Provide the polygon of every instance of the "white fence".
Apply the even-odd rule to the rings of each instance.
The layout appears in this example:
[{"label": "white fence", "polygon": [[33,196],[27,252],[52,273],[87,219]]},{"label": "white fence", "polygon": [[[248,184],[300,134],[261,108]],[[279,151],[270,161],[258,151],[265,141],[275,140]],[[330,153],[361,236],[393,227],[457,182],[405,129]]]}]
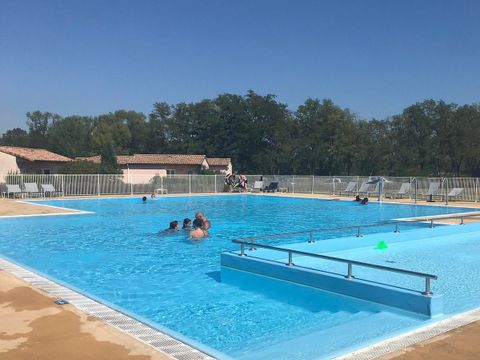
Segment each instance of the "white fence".
[{"label": "white fence", "polygon": [[[2,194],[6,192],[6,184],[15,184],[25,189],[25,183],[36,183],[39,189],[41,184],[51,184],[65,196],[131,195],[152,193],[158,188],[167,189],[169,194],[221,193],[225,191],[225,179],[223,175],[191,175],[155,176],[147,181],[138,179],[134,176],[97,174],[91,175],[63,174],[40,175],[36,174],[24,174],[12,175],[0,175],[0,190]],[[425,200],[431,183],[438,183],[438,189],[431,199],[446,202],[455,200],[476,202],[479,198],[479,178],[435,178],[413,177],[387,177],[380,195],[376,184],[365,185],[361,194],[373,197],[399,197],[399,191],[403,183],[410,183],[410,191],[401,197],[417,200]],[[265,187],[272,182],[277,182],[280,191],[292,193],[301,193],[339,195],[353,196],[361,190],[362,184],[379,177],[343,176],[336,176],[332,177],[320,176],[275,175],[247,175],[249,186],[253,186],[254,182],[262,179]],[[461,189],[459,194],[455,196],[448,196],[454,187]],[[346,193],[345,189],[350,182],[356,183],[352,190]]]}]

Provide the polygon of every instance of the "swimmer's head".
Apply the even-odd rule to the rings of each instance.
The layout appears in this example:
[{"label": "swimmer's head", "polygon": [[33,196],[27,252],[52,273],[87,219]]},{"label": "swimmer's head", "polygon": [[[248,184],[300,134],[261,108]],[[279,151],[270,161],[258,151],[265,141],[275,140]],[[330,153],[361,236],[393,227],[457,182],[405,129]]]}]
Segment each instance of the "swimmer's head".
[{"label": "swimmer's head", "polygon": [[191,219],[187,218],[186,217],[183,221],[183,228],[189,228],[191,225]]},{"label": "swimmer's head", "polygon": [[197,218],[193,221],[193,226],[196,228],[201,228],[203,225],[203,221],[201,219]]},{"label": "swimmer's head", "polygon": [[195,219],[199,219],[203,221],[203,223],[206,219],[206,218],[203,212],[197,212],[195,215]]},{"label": "swimmer's head", "polygon": [[143,196],[142,199],[143,202],[146,202],[147,201],[147,197],[145,196]]},{"label": "swimmer's head", "polygon": [[179,225],[178,221],[175,220],[175,221],[170,222],[169,227],[169,229],[176,229],[180,226]]}]

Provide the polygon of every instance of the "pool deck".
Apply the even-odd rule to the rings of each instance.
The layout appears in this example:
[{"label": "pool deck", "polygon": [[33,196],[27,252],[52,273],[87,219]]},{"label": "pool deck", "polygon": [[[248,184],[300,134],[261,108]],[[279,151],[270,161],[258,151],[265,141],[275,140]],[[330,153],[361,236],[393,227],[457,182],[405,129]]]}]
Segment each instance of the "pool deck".
[{"label": "pool deck", "polygon": [[[53,303],[54,298],[6,272],[0,270],[0,345],[0,355],[1,359],[14,360],[31,358],[40,359],[106,359],[145,360],[172,359],[168,355],[154,349],[107,324],[91,317],[70,305],[57,306]],[[480,351],[480,321],[450,331],[426,341],[415,344],[381,357],[381,359],[417,360],[424,359],[477,359]],[[73,213],[76,211],[21,202],[11,199],[0,199],[0,216],[30,215],[48,215]],[[351,200],[351,198],[314,194],[283,194],[275,193],[267,196],[276,196]],[[480,208],[480,204],[469,202],[453,202],[450,206]],[[413,204],[411,199],[386,199],[385,202]],[[465,219],[465,223],[480,221],[480,217]],[[444,205],[440,201],[431,205]],[[458,220],[451,220],[450,223],[458,223]],[[161,195],[165,196],[180,196],[178,195]],[[425,201],[419,203],[429,205]]]},{"label": "pool deck", "polygon": [[54,305],[54,298],[31,286],[10,274],[4,271],[0,271],[0,335],[0,358],[6,360],[35,359],[76,359],[80,360],[89,359],[148,360],[165,360],[170,358],[110,326],[92,317],[88,316],[71,305]]},{"label": "pool deck", "polygon": [[407,347],[400,351],[396,351],[379,358],[382,360],[392,359],[399,360],[413,360],[436,359],[455,359],[472,360],[480,358],[478,354],[480,347],[478,340],[480,337],[480,322],[476,322],[450,331],[426,341]]}]

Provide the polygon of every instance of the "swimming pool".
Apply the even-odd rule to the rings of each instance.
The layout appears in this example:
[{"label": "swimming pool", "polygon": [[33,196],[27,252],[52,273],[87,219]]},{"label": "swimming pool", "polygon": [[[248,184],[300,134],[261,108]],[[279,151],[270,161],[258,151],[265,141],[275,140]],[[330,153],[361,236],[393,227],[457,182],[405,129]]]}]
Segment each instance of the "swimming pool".
[{"label": "swimming pool", "polygon": [[[165,197],[142,204],[139,199],[63,200],[45,201],[41,203],[95,212],[81,215],[1,219],[0,254],[78,288],[235,358],[267,358],[280,349],[283,358],[310,358],[326,356],[344,351],[348,348],[422,324],[426,319],[375,304],[291,284],[252,277],[248,274],[232,283],[220,282],[220,253],[238,248],[230,241],[239,237],[363,224],[380,223],[391,219],[469,211],[473,209],[372,203],[365,207],[352,202],[242,195],[226,196]],[[173,219],[192,218],[196,210],[203,210],[213,223],[211,238],[193,244],[183,233],[162,237],[157,234]],[[358,330],[348,339],[339,335],[346,327]],[[289,238],[275,243],[288,243],[300,240]],[[313,338],[316,347],[308,348]],[[324,339],[319,347],[319,338]]]}]

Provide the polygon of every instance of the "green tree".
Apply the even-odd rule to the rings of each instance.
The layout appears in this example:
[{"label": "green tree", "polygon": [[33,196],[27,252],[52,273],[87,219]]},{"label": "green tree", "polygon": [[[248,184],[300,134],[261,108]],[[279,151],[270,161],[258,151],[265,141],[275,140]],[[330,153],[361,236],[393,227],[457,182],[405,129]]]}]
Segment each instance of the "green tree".
[{"label": "green tree", "polygon": [[51,124],[56,121],[60,120],[61,118],[59,115],[48,112],[35,111],[26,113],[27,119],[27,125],[29,129],[30,144],[32,147],[43,148],[48,147],[47,137],[47,133]]},{"label": "green tree", "polygon": [[20,128],[13,128],[15,129],[8,130],[3,134],[0,141],[2,145],[16,146],[23,147],[28,147],[30,144],[30,139],[28,133],[24,130]]},{"label": "green tree", "polygon": [[101,164],[103,171],[101,172],[109,173],[113,173],[118,172],[117,167],[117,159],[114,146],[113,143],[108,143],[110,144],[106,144],[102,150],[101,155]]},{"label": "green tree", "polygon": [[55,121],[50,127],[47,134],[48,142],[48,149],[54,152],[73,158],[79,156],[95,155],[92,152],[92,140],[93,120],[91,117],[73,116],[69,116],[62,119]]}]

